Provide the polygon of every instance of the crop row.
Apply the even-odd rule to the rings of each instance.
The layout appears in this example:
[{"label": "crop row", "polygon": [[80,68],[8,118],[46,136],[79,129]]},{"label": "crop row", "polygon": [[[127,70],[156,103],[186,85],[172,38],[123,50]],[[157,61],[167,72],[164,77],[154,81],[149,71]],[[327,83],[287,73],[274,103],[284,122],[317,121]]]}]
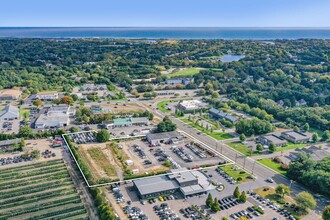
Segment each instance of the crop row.
[{"label": "crop row", "polygon": [[58,187],[72,184],[71,180],[67,180],[69,181],[56,181],[51,183],[30,187],[27,189],[23,191],[9,192],[0,194],[0,199],[3,199],[17,196],[21,195],[30,194],[46,190],[56,187]]},{"label": "crop row", "polygon": [[62,215],[58,217],[52,218],[52,220],[62,220],[69,219],[71,217],[78,216],[84,214],[88,213],[87,212],[85,209],[84,210],[80,210],[76,212],[71,212],[64,215]]},{"label": "crop row", "polygon": [[24,197],[18,197],[10,200],[6,200],[6,201],[0,203],[0,210],[2,209],[20,206],[20,205],[29,204],[36,202],[40,202],[40,201],[54,197],[55,198],[60,196],[76,194],[76,190],[74,188],[71,188],[67,189],[62,189],[44,193],[38,194],[33,194],[32,196]]},{"label": "crop row", "polygon": [[0,177],[2,180],[6,180],[9,179],[14,180],[29,177],[47,173],[54,172],[61,170],[65,170],[66,168],[63,164],[59,166],[54,166],[40,169],[31,171],[32,172],[22,173],[13,173],[2,175],[0,173]]},{"label": "crop row", "polygon": [[27,179],[25,179],[18,181],[13,182],[9,181],[6,182],[2,184],[0,184],[0,190],[9,189],[27,185],[30,185],[36,183],[46,182],[46,181],[62,179],[68,177],[69,177],[69,175],[67,171],[61,171],[57,173],[52,173],[48,175],[43,175],[37,176],[32,179],[32,178],[25,180]]},{"label": "crop row", "polygon": [[62,210],[51,212],[46,213],[41,215],[32,217],[27,219],[28,220],[39,220],[45,218],[49,219],[50,217],[63,214],[73,212],[79,210],[85,210],[85,207],[83,205],[79,205],[81,206],[78,206]]},{"label": "crop row", "polygon": [[63,164],[62,160],[60,159],[58,160],[52,160],[45,162],[39,163],[35,163],[28,165],[21,166],[17,167],[3,169],[1,170],[1,174],[10,173],[15,173],[19,171],[28,170],[36,168],[38,168],[50,166],[58,164]]},{"label": "crop row", "polygon": [[18,209],[12,210],[2,213],[0,213],[0,217],[5,217],[22,215],[28,213],[39,211],[46,209],[52,208],[58,206],[63,206],[69,204],[76,204],[81,202],[80,197],[77,195],[71,197],[53,201],[42,203],[35,205]]}]

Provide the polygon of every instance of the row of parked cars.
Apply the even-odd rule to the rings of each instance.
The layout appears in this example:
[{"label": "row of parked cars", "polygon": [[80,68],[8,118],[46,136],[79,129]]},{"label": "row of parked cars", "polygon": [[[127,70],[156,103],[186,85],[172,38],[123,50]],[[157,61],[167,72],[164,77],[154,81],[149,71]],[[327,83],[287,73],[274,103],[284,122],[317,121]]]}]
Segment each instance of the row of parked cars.
[{"label": "row of parked cars", "polygon": [[45,149],[45,151],[41,153],[44,158],[49,158],[54,157],[57,155],[51,151],[47,149],[46,151]]},{"label": "row of parked cars", "polygon": [[228,197],[222,199],[219,199],[218,201],[220,205],[221,210],[228,209],[239,204],[240,202],[239,200],[232,196]]},{"label": "row of parked cars", "polygon": [[240,217],[245,217],[249,219],[253,219],[254,216],[260,216],[260,213],[256,211],[251,207],[249,207],[246,209],[250,212],[248,212],[244,210],[242,210],[238,212],[231,214],[230,217],[236,220],[237,219],[242,218]]},{"label": "row of parked cars", "polygon": [[[287,210],[274,202],[273,202],[268,199],[263,198],[262,196],[253,194],[252,197],[253,197],[257,200],[271,209],[278,212],[281,215],[289,219],[290,220],[295,220],[295,218],[292,214],[292,213]],[[284,206],[284,207],[293,209],[296,213],[299,209],[295,204],[288,203],[287,202]]]},{"label": "row of parked cars", "polygon": [[74,142],[78,144],[84,144],[96,142],[96,139],[92,132],[84,132],[80,133],[74,133],[69,135],[70,139]]},{"label": "row of parked cars", "polygon": [[204,158],[208,157],[207,156],[199,150],[194,147],[190,144],[188,144],[184,145],[196,154],[196,155],[203,159]]},{"label": "row of parked cars", "polygon": [[195,206],[198,210],[200,212],[197,212],[193,207],[181,208],[179,212],[186,218],[191,218],[195,220],[201,220],[207,218],[205,219],[210,219],[210,214],[207,213],[206,210],[201,208],[197,206]]},{"label": "row of parked cars", "polygon": [[238,182],[234,179],[219,167],[217,167],[216,170],[217,174],[218,173],[223,177],[231,184],[235,184]]},{"label": "row of parked cars", "polygon": [[181,220],[178,215],[173,212],[170,208],[167,203],[162,203],[160,206],[156,205],[153,208],[154,212],[158,215],[161,220]]},{"label": "row of parked cars", "polygon": [[171,148],[173,152],[179,156],[180,158],[186,162],[192,162],[193,158],[193,156],[192,156],[188,153],[186,151],[183,147],[179,147],[173,146]]},{"label": "row of parked cars", "polygon": [[32,156],[24,157],[24,158],[20,156],[16,156],[12,157],[0,158],[0,165],[5,165],[14,163],[18,163],[27,161],[31,161],[33,160]]}]

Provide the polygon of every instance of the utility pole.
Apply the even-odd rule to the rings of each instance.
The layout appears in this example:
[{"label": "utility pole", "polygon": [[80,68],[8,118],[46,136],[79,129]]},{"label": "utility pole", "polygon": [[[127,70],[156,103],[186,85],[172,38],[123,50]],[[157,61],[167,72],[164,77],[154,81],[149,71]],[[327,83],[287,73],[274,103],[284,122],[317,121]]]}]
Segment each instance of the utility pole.
[{"label": "utility pole", "polygon": [[252,169],[252,176],[254,174],[254,170],[256,161],[254,161]]},{"label": "utility pole", "polygon": [[246,156],[245,155],[243,165],[243,169],[245,169]]},{"label": "utility pole", "polygon": [[237,154],[236,152],[235,159],[235,163],[236,165],[237,158]]}]

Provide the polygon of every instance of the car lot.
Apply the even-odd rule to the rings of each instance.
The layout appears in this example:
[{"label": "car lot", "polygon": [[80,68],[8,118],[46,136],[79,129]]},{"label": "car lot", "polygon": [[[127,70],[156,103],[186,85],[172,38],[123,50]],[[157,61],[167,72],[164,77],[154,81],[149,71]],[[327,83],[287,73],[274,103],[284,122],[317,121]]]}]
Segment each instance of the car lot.
[{"label": "car lot", "polygon": [[4,121],[0,121],[0,127],[1,133],[8,134],[16,133],[16,135],[19,131],[20,123],[18,119],[16,120]]},{"label": "car lot", "polygon": [[92,143],[96,142],[96,139],[93,133],[89,131],[90,132],[86,132],[72,133],[67,135],[70,137],[70,140],[78,144],[83,144]]}]

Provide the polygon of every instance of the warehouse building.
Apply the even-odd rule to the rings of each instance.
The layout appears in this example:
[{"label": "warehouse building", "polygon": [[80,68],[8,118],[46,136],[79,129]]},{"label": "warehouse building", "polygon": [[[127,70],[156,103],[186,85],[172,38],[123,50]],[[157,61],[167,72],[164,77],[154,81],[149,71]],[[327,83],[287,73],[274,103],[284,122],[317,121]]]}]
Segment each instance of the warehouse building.
[{"label": "warehouse building", "polygon": [[206,176],[202,172],[193,170],[187,170],[186,168],[182,168],[169,171],[168,174],[161,176],[156,176],[137,180],[133,180],[134,187],[136,190],[140,198],[146,199],[163,195],[168,194],[172,194],[176,192],[181,192],[184,197],[201,194],[206,194],[209,189],[211,185]]},{"label": "warehouse building", "polygon": [[0,120],[14,120],[19,119],[19,111],[18,107],[10,105],[8,105],[1,111],[0,116]]},{"label": "warehouse building", "polygon": [[313,135],[309,132],[302,133],[304,132],[286,131],[288,132],[282,132],[280,136],[287,140],[294,143],[307,143],[311,140],[312,136]]},{"label": "warehouse building", "polygon": [[213,108],[209,110],[209,115],[213,118],[217,120],[221,119],[225,119],[230,121],[234,123],[239,120],[238,119],[238,118],[227,113],[220,110],[218,110]]},{"label": "warehouse building", "polygon": [[153,145],[158,145],[163,143],[165,144],[169,144],[183,139],[183,135],[182,135],[175,131],[171,131],[173,132],[154,133],[150,133],[146,135],[146,137],[149,143]]},{"label": "warehouse building", "polygon": [[47,109],[45,113],[40,115],[38,119],[36,120],[34,128],[38,129],[49,128],[56,128],[65,127],[69,125],[70,121],[69,117],[74,115],[75,114],[75,110],[74,109],[70,109],[70,106],[64,105],[61,105],[57,106],[52,106]]},{"label": "warehouse building", "polygon": [[258,137],[257,140],[259,142],[263,145],[269,146],[272,142],[275,146],[280,147],[287,144],[287,141],[280,137],[273,134],[269,134],[271,135],[263,135]]},{"label": "warehouse building", "polygon": [[22,92],[20,90],[12,89],[6,89],[8,90],[4,90],[0,92],[0,100],[17,100],[20,96]]},{"label": "warehouse building", "polygon": [[149,119],[146,117],[139,117],[135,118],[121,118],[113,119],[113,121],[109,122],[105,122],[108,129],[110,128],[123,127],[140,126],[146,126],[150,124]]},{"label": "warehouse building", "polygon": [[16,144],[19,144],[20,145],[22,140],[19,138],[15,138],[17,139],[12,139],[0,141],[0,152],[3,152],[13,150],[13,146]]},{"label": "warehouse building", "polygon": [[207,103],[204,103],[198,100],[182,100],[184,101],[180,101],[177,106],[178,109],[184,111],[195,110],[208,107]]}]

